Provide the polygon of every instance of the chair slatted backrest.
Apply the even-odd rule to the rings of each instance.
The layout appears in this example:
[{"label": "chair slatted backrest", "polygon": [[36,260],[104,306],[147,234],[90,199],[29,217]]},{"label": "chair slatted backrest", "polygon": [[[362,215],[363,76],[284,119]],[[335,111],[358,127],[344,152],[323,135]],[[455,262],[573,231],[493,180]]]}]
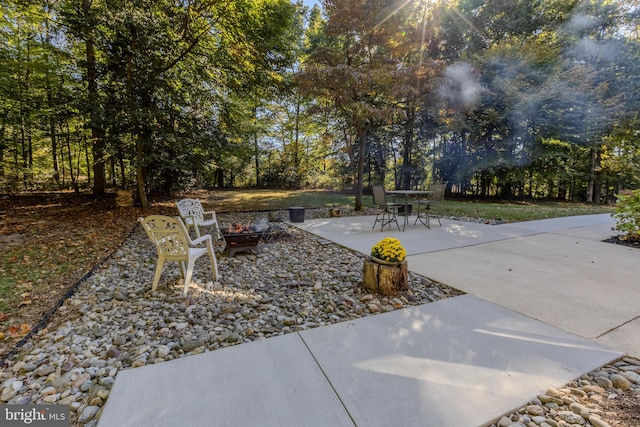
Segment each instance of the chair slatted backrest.
[{"label": "chair slatted backrest", "polygon": [[204,222],[204,209],[200,201],[196,199],[183,199],[175,203],[178,209],[181,217],[186,218],[185,219],[189,224],[194,218],[196,223]]},{"label": "chair slatted backrest", "polygon": [[165,255],[169,257],[188,257],[189,241],[185,227],[180,219],[161,215],[152,215],[140,221],[143,227],[152,242],[156,245],[159,254]]},{"label": "chair slatted backrest", "polygon": [[439,182],[435,183],[429,185],[429,190],[434,192],[429,199],[430,202],[442,202],[444,198],[445,191],[448,183],[448,180],[443,182]]},{"label": "chair slatted backrest", "polygon": [[387,202],[386,201],[386,197],[385,190],[383,185],[372,185],[372,187],[373,203],[377,206],[386,206]]}]

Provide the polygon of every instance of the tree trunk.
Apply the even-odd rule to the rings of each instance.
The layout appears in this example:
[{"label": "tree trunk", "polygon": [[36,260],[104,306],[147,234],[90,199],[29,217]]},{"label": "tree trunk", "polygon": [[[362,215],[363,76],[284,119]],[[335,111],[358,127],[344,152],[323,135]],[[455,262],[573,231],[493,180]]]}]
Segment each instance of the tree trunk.
[{"label": "tree trunk", "polygon": [[587,194],[586,203],[594,203],[594,191],[595,179],[596,157],[596,150],[592,147],[590,150],[590,159],[589,180],[587,190]]},{"label": "tree trunk", "polygon": [[602,192],[602,183],[603,185],[601,166],[601,158],[602,152],[600,148],[596,149],[595,166],[594,174],[593,203],[599,206]]},{"label": "tree trunk", "polygon": [[296,101],[295,119],[294,128],[294,164],[295,172],[298,177],[299,173],[299,146],[300,124],[300,101],[298,98]]},{"label": "tree trunk", "polygon": [[216,170],[215,187],[221,189],[225,188],[224,187],[224,171],[222,168],[218,167]]},{"label": "tree trunk", "polygon": [[5,132],[6,126],[4,120],[0,121],[0,177],[4,177],[5,173],[5,168],[4,164],[6,148],[5,136]]},{"label": "tree trunk", "polygon": [[411,180],[413,169],[412,160],[413,138],[415,125],[414,112],[409,109],[407,122],[405,125],[404,136],[403,141],[404,139],[403,161],[400,188],[406,190],[411,189]]},{"label": "tree trunk", "polygon": [[486,172],[481,172],[481,186],[480,195],[483,199],[487,197],[489,192],[489,179]]},{"label": "tree trunk", "polygon": [[355,211],[359,211],[363,210],[363,191],[364,169],[364,161],[366,149],[366,142],[367,130],[366,126],[357,127],[357,135],[359,150],[357,162],[357,169],[355,187]]},{"label": "tree trunk", "polygon": [[567,184],[566,180],[559,180],[558,183],[558,199],[565,200],[566,200],[567,194]]},{"label": "tree trunk", "polygon": [[145,183],[145,177],[144,154],[143,144],[138,137],[137,150],[136,172],[137,194],[139,199],[143,210],[147,210],[149,206],[148,201],[146,196]]},{"label": "tree trunk", "polygon": [[76,175],[74,175],[73,159],[70,140],[70,130],[67,121],[66,133],[65,138],[67,153],[67,158],[70,174],[71,183],[73,187],[75,192],[78,193],[79,191],[79,187],[77,182]]},{"label": "tree trunk", "polygon": [[56,184],[60,184],[60,176],[58,160],[58,152],[57,154],[58,148],[57,139],[55,131],[55,121],[51,115],[49,121],[49,127],[51,143],[52,157],[53,167],[54,173],[53,177]]},{"label": "tree trunk", "polygon": [[396,265],[386,265],[380,264],[370,259],[364,260],[363,279],[363,286],[367,289],[387,295],[392,295],[399,291],[409,290],[408,281],[408,267],[406,261]]},{"label": "tree trunk", "polygon": [[118,186],[122,189],[126,189],[128,187],[128,183],[126,175],[126,169],[124,159],[124,157],[121,144],[119,144],[118,151],[118,160],[119,168],[121,179],[120,186]]},{"label": "tree trunk", "polygon": [[[48,114],[49,133],[51,145],[52,163],[54,172],[53,177],[56,184],[60,182],[57,147],[57,141],[55,128],[56,124],[53,112],[55,108],[53,100],[53,90],[51,86],[51,71],[52,67],[49,55],[51,43],[51,37],[49,25],[49,20],[45,20],[45,34],[47,47],[45,50],[45,60],[48,66],[45,77],[45,85],[47,100],[47,104],[50,110]],[[47,11],[52,7],[47,3]]]},{"label": "tree trunk", "polygon": [[254,123],[253,134],[254,156],[255,169],[256,179],[256,187],[259,188],[260,186],[260,179],[261,181],[260,170],[259,147],[258,141],[257,122],[258,119],[257,114],[257,107],[253,107],[253,117]]},{"label": "tree trunk", "polygon": [[254,136],[254,152],[255,160],[254,158],[255,163],[256,179],[256,187],[260,188],[260,168],[259,149],[258,142],[257,131],[254,131],[253,138]]},{"label": "tree trunk", "polygon": [[[98,91],[95,49],[93,42],[92,28],[87,25],[87,30],[85,46],[86,46],[87,76],[86,75],[87,83],[88,97],[90,116],[90,124],[92,144],[93,162],[93,179],[94,177],[93,193],[95,197],[103,197],[105,194],[105,175],[104,152],[104,132],[98,125],[99,116],[98,111]],[[83,11],[85,23],[88,20],[92,3],[92,0],[83,0]]]}]

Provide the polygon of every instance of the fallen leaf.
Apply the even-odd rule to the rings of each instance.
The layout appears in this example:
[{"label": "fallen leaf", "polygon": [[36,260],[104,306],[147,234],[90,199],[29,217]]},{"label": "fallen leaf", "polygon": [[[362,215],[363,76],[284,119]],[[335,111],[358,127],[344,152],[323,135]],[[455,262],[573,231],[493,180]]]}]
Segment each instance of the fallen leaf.
[{"label": "fallen leaf", "polygon": [[20,326],[14,325],[10,327],[9,328],[7,332],[12,335],[17,335],[22,336],[20,335],[25,335],[30,331],[31,327],[29,324],[21,324]]},{"label": "fallen leaf", "polygon": [[8,319],[10,316],[9,314],[5,313],[0,313],[0,321],[4,321]]}]

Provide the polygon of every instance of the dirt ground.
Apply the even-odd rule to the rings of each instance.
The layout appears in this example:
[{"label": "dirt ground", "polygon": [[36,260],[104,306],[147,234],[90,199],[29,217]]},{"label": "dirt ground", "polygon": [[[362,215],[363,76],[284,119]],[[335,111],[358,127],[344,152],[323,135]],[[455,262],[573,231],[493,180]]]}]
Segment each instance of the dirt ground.
[{"label": "dirt ground", "polygon": [[[0,283],[8,288],[9,301],[5,301],[5,309],[0,311],[0,356],[9,351],[54,308],[55,304],[72,289],[75,284],[117,248],[131,232],[136,224],[136,219],[144,213],[138,208],[116,208],[114,195],[101,200],[95,200],[88,194],[76,195],[72,193],[47,193],[26,195],[0,196]],[[175,207],[160,204],[152,208],[153,213],[164,213],[175,215]]]},{"label": "dirt ground", "polygon": [[637,392],[635,394],[629,391],[616,399],[605,401],[602,410],[603,410],[602,419],[608,422],[611,427],[636,427],[640,426],[640,397]]}]

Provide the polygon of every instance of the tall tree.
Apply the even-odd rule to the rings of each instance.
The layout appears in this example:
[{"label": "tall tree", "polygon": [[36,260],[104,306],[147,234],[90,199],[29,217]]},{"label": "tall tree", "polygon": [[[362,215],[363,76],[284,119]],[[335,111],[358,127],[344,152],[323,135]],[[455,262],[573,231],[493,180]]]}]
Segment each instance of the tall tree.
[{"label": "tall tree", "polygon": [[95,28],[90,24],[94,21],[93,17],[92,4],[93,0],[82,0],[82,16],[81,21],[85,23],[82,29],[82,36],[85,42],[86,60],[86,72],[85,76],[87,85],[87,97],[89,113],[89,127],[91,130],[91,137],[93,152],[93,175],[94,179],[93,192],[95,196],[100,197],[104,196],[105,192],[105,159],[104,132],[100,123],[102,122],[101,117],[100,105],[98,99],[98,79],[97,64],[94,40],[94,36]]},{"label": "tall tree", "polygon": [[356,2],[344,0],[324,0],[323,5],[329,18],[324,32],[329,38],[328,43],[317,47],[310,56],[298,78],[301,88],[307,93],[328,98],[347,125],[356,145],[352,147],[357,159],[355,170],[355,210],[363,209],[362,197],[363,193],[364,169],[368,133],[375,126],[387,122],[395,110],[389,98],[393,81],[393,72],[398,63],[390,54],[396,33],[399,17],[394,10],[395,2],[384,0],[361,0]]},{"label": "tall tree", "polygon": [[[104,88],[105,116],[110,116],[112,137],[119,134],[134,145],[138,195],[143,207],[147,206],[145,182],[151,168],[160,168],[165,181],[175,179],[175,173],[167,174],[170,169],[179,174],[179,164],[165,164],[165,155],[176,160],[184,159],[192,149],[187,136],[181,133],[189,120],[187,113],[194,110],[203,111],[203,101],[211,107],[211,99],[204,98],[203,88],[225,97],[231,91],[242,92],[258,82],[274,82],[281,66],[291,60],[285,48],[286,31],[289,27],[293,6],[285,0],[218,2],[199,1],[182,4],[169,1],[155,1],[137,0],[101,4],[99,11],[91,15],[75,14],[81,17],[79,28],[92,28],[93,39],[87,45],[88,56],[93,45],[100,50],[104,72],[100,86]],[[208,110],[207,115],[216,114]],[[84,31],[84,39],[89,40]]]}]

